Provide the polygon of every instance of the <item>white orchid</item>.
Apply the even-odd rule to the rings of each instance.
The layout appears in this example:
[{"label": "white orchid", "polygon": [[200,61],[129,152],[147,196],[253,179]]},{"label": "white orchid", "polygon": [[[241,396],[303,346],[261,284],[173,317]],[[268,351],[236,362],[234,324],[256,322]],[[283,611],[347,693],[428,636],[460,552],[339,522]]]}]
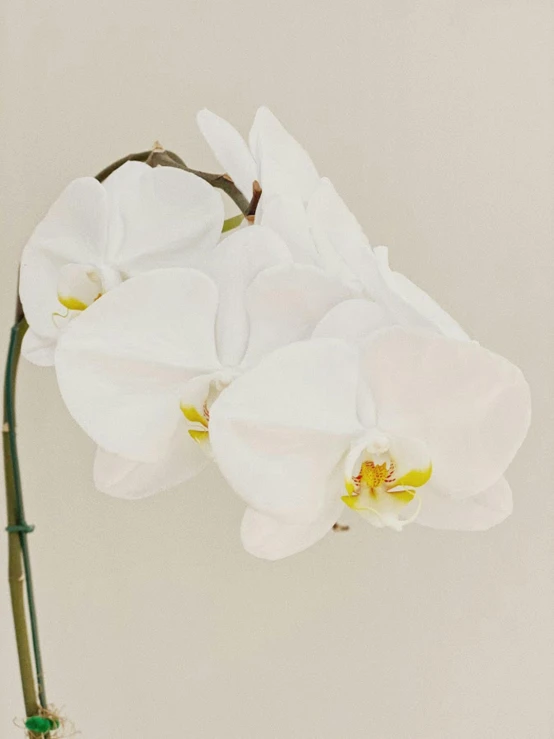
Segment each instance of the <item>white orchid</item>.
[{"label": "white orchid", "polygon": [[235,378],[277,347],[310,336],[315,325],[328,310],[350,296],[346,287],[315,267],[294,264],[286,245],[272,232],[256,225],[227,236],[215,250],[202,272],[192,269],[161,269],[131,279],[93,305],[62,334],[56,354],[56,366],[61,393],[73,417],[100,446],[95,467],[96,484],[101,490],[125,497],[142,497],[192,477],[209,462],[209,411],[216,398]]},{"label": "white orchid", "polygon": [[[511,490],[502,476],[528,430],[530,411],[529,389],[519,370],[507,361],[473,343],[447,339],[427,331],[394,327],[377,331],[357,345],[335,338],[318,338],[280,348],[228,388],[211,408],[210,433],[215,458],[232,487],[248,504],[241,531],[244,548],[262,558],[277,559],[305,549],[325,535],[339,517],[345,504],[377,527],[400,529],[412,521],[431,527],[485,530],[511,513]],[[327,336],[334,331],[328,318]]]},{"label": "white orchid", "polygon": [[251,197],[253,180],[260,181],[263,195],[256,214],[256,223],[267,226],[280,235],[287,244],[296,262],[318,266],[347,284],[354,293],[376,301],[385,309],[385,321],[392,324],[432,328],[447,336],[464,340],[468,338],[462,328],[428,295],[403,275],[389,268],[387,247],[372,248],[360,225],[327,178],[321,178],[309,155],[267,108],[263,107],[257,111],[249,136],[249,145],[231,124],[207,110],[200,111],[197,117],[199,127],[220,163],[228,172],[246,196]]},{"label": "white orchid", "polygon": [[60,334],[71,320],[100,297],[127,278],[161,266],[189,266],[202,262],[219,239],[223,222],[223,205],[220,195],[199,177],[177,169],[166,167],[153,168],[139,162],[127,162],[101,184],[93,177],[78,178],[67,187],[35,230],[24,250],[21,263],[20,294],[29,329],[24,339],[23,354],[32,362],[42,365],[52,365],[56,343]]},{"label": "white orchid", "polygon": [[120,497],[138,498],[178,484],[197,474],[214,456],[224,475],[249,506],[242,524],[242,539],[248,551],[271,560],[300,551],[321,538],[334,525],[345,504],[376,526],[400,530],[409,522],[451,528],[483,529],[503,519],[511,511],[511,492],[502,475],[525,435],[529,420],[528,387],[516,367],[478,346],[440,306],[404,276],[389,269],[387,249],[371,247],[358,222],[327,179],[320,177],[311,158],[265,107],[258,110],[247,144],[231,125],[205,110],[198,115],[199,125],[218,158],[247,198],[256,179],[264,189],[254,225],[241,229],[218,244],[223,222],[222,198],[201,178],[180,170],[127,163],[101,184],[91,177],[74,181],[65,191],[32,236],[23,254],[20,292],[29,327],[23,353],[37,364],[55,364],[61,393],[73,417],[98,445],[94,475],[98,489]]}]

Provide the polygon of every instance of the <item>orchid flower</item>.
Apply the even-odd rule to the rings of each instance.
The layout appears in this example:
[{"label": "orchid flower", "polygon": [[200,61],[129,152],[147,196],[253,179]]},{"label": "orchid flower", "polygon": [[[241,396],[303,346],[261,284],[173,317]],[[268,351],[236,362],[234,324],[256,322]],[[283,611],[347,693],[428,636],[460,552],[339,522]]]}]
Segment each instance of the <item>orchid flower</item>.
[{"label": "orchid flower", "polygon": [[271,351],[290,342],[309,337],[320,318],[350,295],[346,287],[315,267],[294,264],[286,245],[272,232],[256,225],[227,236],[215,249],[203,272],[193,269],[161,269],[132,278],[94,304],[62,334],[56,353],[56,369],[61,392],[71,414],[100,447],[95,465],[96,486],[106,492],[124,497],[141,497],[182,482],[198,473],[210,460],[209,428],[211,407],[218,395],[240,375]]},{"label": "orchid flower", "polygon": [[320,178],[315,165],[307,153],[267,108],[263,107],[257,111],[249,136],[249,145],[231,124],[207,110],[199,111],[197,118],[199,128],[219,161],[247,197],[251,197],[253,180],[260,181],[263,195],[256,214],[256,223],[269,227],[281,236],[288,246],[296,262],[318,266],[342,281],[356,294],[378,302],[386,311],[385,320],[391,325],[398,324],[432,329],[447,336],[467,341],[468,335],[432,298],[403,275],[389,268],[387,247],[372,248],[360,225],[327,178]]},{"label": "orchid flower", "polygon": [[[249,504],[240,530],[245,548],[259,558],[278,559],[303,550],[323,537],[337,521],[345,505],[374,526],[401,530],[412,521],[430,527],[476,530],[485,529],[503,520],[512,510],[511,492],[503,474],[526,434],[530,415],[529,389],[520,371],[511,363],[474,343],[445,338],[425,330],[387,327],[355,342],[333,337],[333,320],[327,319],[326,338],[316,338],[280,348],[224,391],[211,409],[210,434],[215,460],[232,487]],[[336,335],[340,333],[339,317],[335,315]]]},{"label": "orchid flower", "polygon": [[24,339],[23,355],[35,364],[49,365],[53,364],[55,346],[61,333],[72,320],[107,292],[129,277],[162,266],[193,266],[202,262],[219,239],[223,222],[223,205],[220,195],[207,183],[195,175],[169,167],[152,168],[144,163],[128,162],[117,170],[102,184],[92,177],[77,178],[63,192],[33,233],[23,252],[21,266],[20,295],[29,327]]}]

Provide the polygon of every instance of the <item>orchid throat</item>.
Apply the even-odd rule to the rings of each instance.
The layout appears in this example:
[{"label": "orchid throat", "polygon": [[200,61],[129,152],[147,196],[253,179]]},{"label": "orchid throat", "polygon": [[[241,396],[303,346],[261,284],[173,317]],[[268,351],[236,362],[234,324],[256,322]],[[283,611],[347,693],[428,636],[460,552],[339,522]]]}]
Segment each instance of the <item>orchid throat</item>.
[{"label": "orchid throat", "polygon": [[[426,484],[432,475],[432,465],[426,454],[422,454],[421,445],[416,440],[400,439],[391,439],[383,434],[371,434],[352,446],[345,460],[345,486],[347,494],[341,497],[346,505],[357,512],[376,527],[387,527],[400,531],[408,524],[414,521],[419,513],[421,501],[416,489]],[[412,463],[417,459],[418,464]],[[415,502],[416,506],[409,506]]]}]

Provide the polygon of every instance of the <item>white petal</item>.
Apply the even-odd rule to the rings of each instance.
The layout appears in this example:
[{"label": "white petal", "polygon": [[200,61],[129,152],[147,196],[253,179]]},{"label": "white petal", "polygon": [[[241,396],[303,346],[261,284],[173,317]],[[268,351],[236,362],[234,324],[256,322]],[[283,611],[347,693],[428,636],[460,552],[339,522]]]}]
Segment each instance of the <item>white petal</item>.
[{"label": "white petal", "polygon": [[411,326],[427,327],[430,323],[409,303],[405,301],[391,285],[390,275],[390,270],[384,275],[382,261],[371,247],[358,222],[338,194],[329,180],[323,179],[308,204],[308,214],[311,229],[319,254],[319,262],[324,269],[338,276],[345,282],[361,293],[378,302],[389,314],[394,323]]},{"label": "white petal", "polygon": [[431,321],[427,314],[430,309],[434,318],[441,309],[433,303],[433,309],[426,302],[424,312],[420,313],[422,300],[420,296],[415,305],[405,295],[408,291],[400,280],[398,285],[386,262],[386,250],[383,258],[383,253],[372,249],[359,223],[338,194],[329,180],[323,178],[308,204],[308,216],[312,233],[319,252],[320,262],[324,268],[335,273],[354,286],[359,285],[364,293],[387,309],[395,321],[406,325],[425,326]]},{"label": "white petal", "polygon": [[277,194],[299,196],[303,201],[307,201],[319,183],[319,175],[310,157],[304,149],[286,130],[274,115],[267,108],[263,107],[257,111],[249,137],[250,149],[257,162],[263,191],[268,197]]},{"label": "white petal", "polygon": [[360,298],[354,298],[340,303],[333,308],[319,321],[312,334],[314,338],[336,338],[355,343],[366,339],[374,332],[390,325],[390,316],[381,306],[371,300]]},{"label": "white petal", "polygon": [[43,250],[59,263],[95,261],[104,256],[107,238],[107,199],[104,189],[93,176],[75,179],[69,184],[51,207],[43,220],[38,224],[23,253],[37,249]]},{"label": "white petal", "polygon": [[367,343],[362,362],[362,373],[366,378],[374,395],[380,429],[404,436],[412,436],[427,442],[433,465],[432,484],[456,497],[466,497],[493,484],[504,472],[526,435],[530,419],[530,396],[528,386],[520,370],[505,359],[486,350],[475,343],[447,339],[428,333],[395,327],[383,330]]},{"label": "white petal", "polygon": [[322,260],[330,265],[335,261],[345,273],[350,275],[350,279],[363,284],[370,293],[377,278],[378,280],[378,267],[367,238],[357,220],[340,197],[329,180],[323,177],[308,204],[307,212],[311,228]]},{"label": "white petal", "polygon": [[431,482],[419,491],[421,498],[421,508],[416,522],[421,525],[437,529],[456,530],[467,530],[471,531],[486,530],[506,519],[512,512],[513,507],[512,492],[506,479],[502,478],[489,488],[477,494],[461,500],[452,499],[436,490]]},{"label": "white petal", "polygon": [[215,457],[223,473],[238,494],[252,507],[292,523],[315,521],[326,505],[329,480],[338,469],[337,495],[341,494],[342,470],[337,468],[348,447],[351,437],[362,429],[355,413],[358,372],[356,354],[348,345],[332,340],[316,340],[290,345],[276,351],[228,387],[212,406],[210,417],[210,436]]},{"label": "white petal", "polygon": [[207,251],[213,248],[219,239],[224,219],[224,210],[220,193],[203,180],[195,175],[173,167],[153,167],[137,162],[128,162],[112,174],[104,183],[112,204],[112,218],[110,226],[110,263],[117,264],[126,275],[135,275],[141,272],[164,267],[197,266],[203,263]]},{"label": "white petal", "polygon": [[214,340],[214,327],[217,304],[217,290],[210,278],[194,270],[172,269],[156,271],[131,279],[101,298],[77,318],[62,335],[56,354],[56,366],[61,393],[71,414],[87,433],[104,449],[138,461],[155,462],[166,454],[178,422],[181,418],[180,399],[188,381],[199,375],[213,371],[219,367]]},{"label": "white petal", "polygon": [[461,340],[469,340],[469,336],[453,318],[431,297],[402,274],[391,270],[388,263],[388,250],[385,246],[375,247],[374,252],[378,260],[381,273],[389,288],[416,311],[441,333],[446,337]]},{"label": "white petal", "polygon": [[245,300],[247,288],[261,271],[275,265],[292,263],[290,253],[282,240],[270,230],[259,226],[251,226],[233,233],[226,238],[217,246],[205,268],[218,286],[219,298],[219,306],[216,327],[216,341],[221,362],[229,366],[236,366],[243,357],[248,340],[249,322]]},{"label": "white petal", "polygon": [[52,366],[54,363],[56,340],[49,338],[44,338],[35,333],[31,328],[28,328],[23,339],[22,346],[22,356],[32,363],[38,366]]},{"label": "white petal", "polygon": [[282,237],[291,251],[294,261],[300,264],[318,265],[318,254],[310,230],[305,206],[300,198],[285,195],[281,196],[267,197],[263,195],[256,213],[256,219],[260,224],[272,229]]},{"label": "white petal", "polygon": [[250,318],[250,332],[248,346],[243,362],[244,366],[252,366],[266,354],[280,346],[310,337],[316,325],[325,314],[338,303],[350,297],[351,293],[345,285],[316,267],[295,264],[263,270],[248,288],[245,300]]},{"label": "white petal", "polygon": [[102,261],[105,257],[107,245],[108,209],[106,194],[102,186],[93,178],[82,178],[74,181],[66,188],[33,233],[22,254],[19,292],[27,321],[35,333],[47,339],[55,340],[59,332],[52,315],[63,309],[58,299],[59,270],[67,263],[87,264]]},{"label": "white petal", "polygon": [[288,524],[249,508],[245,512],[241,527],[241,537],[243,545],[246,551],[259,558],[275,561],[303,551],[314,544],[326,535],[337,521],[344,508],[342,501],[338,498],[330,503],[315,522],[307,524]]},{"label": "white petal", "polygon": [[150,463],[136,462],[98,448],[94,464],[94,479],[97,489],[112,496],[128,499],[140,499],[176,486],[194,477],[212,461],[194,440],[190,437],[185,422],[180,422],[170,444],[167,454],[159,462]]},{"label": "white petal", "polygon": [[219,162],[248,200],[252,198],[252,184],[258,177],[257,165],[245,141],[238,131],[229,123],[207,109],[203,109],[197,113],[197,123],[202,134]]}]

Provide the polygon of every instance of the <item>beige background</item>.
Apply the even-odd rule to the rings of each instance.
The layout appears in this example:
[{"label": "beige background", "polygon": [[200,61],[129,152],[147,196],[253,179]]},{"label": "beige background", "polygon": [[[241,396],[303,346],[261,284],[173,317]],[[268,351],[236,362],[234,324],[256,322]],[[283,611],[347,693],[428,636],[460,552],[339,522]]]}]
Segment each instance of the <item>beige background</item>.
[{"label": "beige background", "polygon": [[[402,535],[374,530],[359,520],[349,534],[333,535],[305,554],[272,565],[242,552],[238,536],[242,504],[220,488],[215,474],[206,474],[193,485],[133,505],[96,494],[91,481],[92,446],[62,408],[52,371],[22,366],[19,403],[21,452],[29,520],[38,525],[32,543],[49,697],[73,719],[83,739],[182,738],[210,739],[545,739],[554,736],[554,496],[552,492],[554,433],[552,220],[554,115],[553,86],[554,6],[542,0],[281,0],[278,4],[252,0],[88,0],[3,0],[1,12],[0,66],[2,103],[0,161],[2,224],[1,343],[5,346],[12,309],[18,254],[36,221],[71,178],[94,173],[123,154],[148,147],[157,138],[196,166],[215,166],[195,127],[194,112],[205,105],[246,129],[258,104],[268,104],[309,148],[322,173],[331,177],[365,226],[372,242],[389,244],[393,262],[446,306],[481,342],[521,365],[532,383],[535,425],[509,476],[517,497],[515,515],[489,534],[451,534],[411,527]],[[22,712],[6,586],[0,585],[0,737],[20,737],[11,720]],[[0,550],[0,571],[5,572],[5,539]]]}]

